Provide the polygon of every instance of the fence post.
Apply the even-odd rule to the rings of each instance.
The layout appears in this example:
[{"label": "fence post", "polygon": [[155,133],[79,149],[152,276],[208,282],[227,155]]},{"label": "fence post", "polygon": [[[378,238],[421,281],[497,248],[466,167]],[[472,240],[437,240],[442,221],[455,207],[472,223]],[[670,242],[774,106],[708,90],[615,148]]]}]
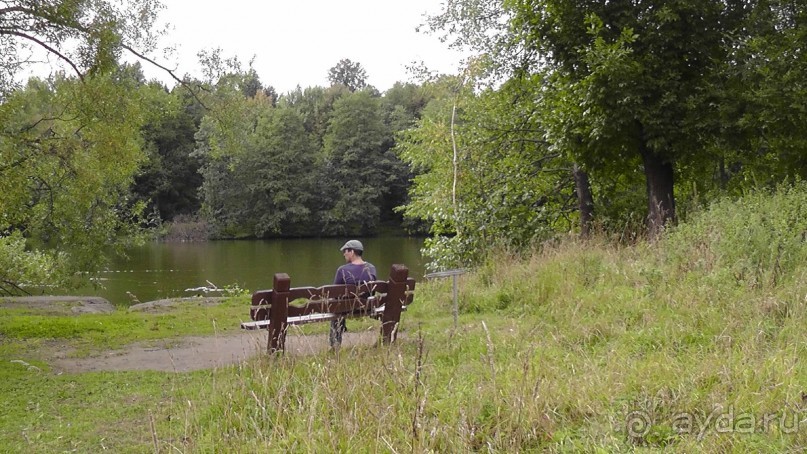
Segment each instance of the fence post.
[{"label": "fence post", "polygon": [[273,353],[284,350],[286,330],[287,330],[288,301],[290,286],[290,279],[288,275],[284,273],[278,273],[274,275],[270,317],[268,345],[268,352]]},{"label": "fence post", "polygon": [[452,311],[454,322],[454,327],[456,330],[458,323],[458,276],[466,273],[466,269],[454,269],[445,271],[432,273],[424,275],[426,279],[447,277],[451,276],[453,280],[453,307]]},{"label": "fence post", "polygon": [[388,290],[386,296],[381,328],[382,342],[388,344],[396,340],[397,335],[397,331],[403,304],[406,300],[408,269],[405,265],[398,264],[394,264],[391,268],[388,284]]}]

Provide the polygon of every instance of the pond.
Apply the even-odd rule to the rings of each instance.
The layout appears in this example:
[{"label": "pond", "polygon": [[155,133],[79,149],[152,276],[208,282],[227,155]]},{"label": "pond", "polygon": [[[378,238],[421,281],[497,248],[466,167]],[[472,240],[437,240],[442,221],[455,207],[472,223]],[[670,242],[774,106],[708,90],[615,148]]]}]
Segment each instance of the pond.
[{"label": "pond", "polygon": [[[284,272],[290,276],[292,286],[318,286],[332,282],[337,267],[345,262],[339,250],[346,239],[314,239],[240,240],[189,243],[170,243],[152,242],[128,252],[128,258],[116,260],[110,268],[100,274],[96,287],[89,286],[75,290],[53,292],[59,294],[102,296],[117,306],[166,298],[186,297],[205,293],[197,288],[216,286],[220,288],[236,285],[251,292],[261,289],[271,288],[274,274]],[[423,276],[425,264],[420,252],[423,245],[423,238],[385,236],[361,239],[365,247],[364,259],[376,265],[379,279],[387,279],[391,264],[402,263],[410,269],[410,275],[418,279]],[[210,297],[220,293],[209,292]]]}]

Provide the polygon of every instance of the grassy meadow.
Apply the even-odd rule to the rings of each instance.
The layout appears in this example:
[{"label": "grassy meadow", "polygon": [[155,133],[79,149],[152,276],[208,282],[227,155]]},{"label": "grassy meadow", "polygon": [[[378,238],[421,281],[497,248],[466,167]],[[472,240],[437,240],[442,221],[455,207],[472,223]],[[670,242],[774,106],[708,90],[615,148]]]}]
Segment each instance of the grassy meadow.
[{"label": "grassy meadow", "polygon": [[[0,450],[11,452],[405,452],[789,452],[803,452],[807,444],[807,189],[803,186],[716,203],[654,241],[627,245],[602,237],[586,241],[567,239],[545,245],[531,254],[517,256],[494,250],[485,264],[459,279],[459,325],[453,326],[451,279],[419,283],[415,302],[403,316],[399,342],[391,346],[368,346],[303,356],[265,356],[234,366],[186,373],[140,372],[96,372],[56,375],[39,355],[44,348],[69,348],[76,356],[120,347],[134,341],[150,341],[191,334],[223,335],[236,330],[239,321],[248,316],[247,295],[204,310],[188,305],[160,314],[118,312],[110,315],[42,315],[18,309],[0,309]],[[351,330],[376,329],[373,321],[350,323]],[[306,327],[306,333],[325,333],[326,326]]]}]

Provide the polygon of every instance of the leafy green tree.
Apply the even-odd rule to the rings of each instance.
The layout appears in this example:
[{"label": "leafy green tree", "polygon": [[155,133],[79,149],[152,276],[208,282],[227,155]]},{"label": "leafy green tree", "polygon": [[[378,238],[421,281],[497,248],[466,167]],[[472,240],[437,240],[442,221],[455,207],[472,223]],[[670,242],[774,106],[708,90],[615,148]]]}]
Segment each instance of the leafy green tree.
[{"label": "leafy green tree", "polygon": [[125,247],[133,237],[142,205],[130,202],[128,196],[133,177],[145,157],[141,149],[140,128],[147,121],[154,93],[140,89],[132,79],[117,80],[111,75],[96,75],[83,80],[58,78],[49,82],[31,79],[25,89],[12,92],[0,107],[0,191],[0,257],[0,292],[9,293],[21,289],[23,284],[63,284],[97,270],[105,264],[101,251]]},{"label": "leafy green tree", "polygon": [[405,83],[397,82],[383,94],[382,103],[382,108],[384,111],[384,121],[390,128],[394,132],[402,131],[414,126],[422,111],[432,97],[424,87],[411,83]]},{"label": "leafy green tree", "polygon": [[710,170],[719,177],[720,188],[736,194],[745,189],[751,184],[770,188],[782,181],[807,178],[807,130],[801,126],[807,122],[805,103],[807,99],[807,57],[803,44],[807,38],[807,12],[801,2],[785,1],[755,2],[744,27],[750,31],[742,46],[736,46],[725,69],[724,83],[719,87],[723,92],[719,121],[726,133],[719,137],[711,151],[717,155],[716,164],[705,169],[693,168],[687,170],[696,175],[705,170]]},{"label": "leafy green tree", "polygon": [[548,0],[539,2],[523,1],[515,3],[512,26],[522,31],[525,47],[546,58],[565,86],[566,92],[584,115],[572,115],[565,129],[583,143],[576,148],[575,157],[589,168],[596,169],[616,165],[626,169],[636,157],[640,158],[646,180],[649,228],[652,235],[657,233],[666,222],[675,218],[674,180],[676,163],[697,161],[705,145],[703,126],[713,124],[708,120],[717,115],[713,87],[719,79],[729,51],[725,38],[740,33],[743,25],[741,8],[719,1],[701,2],[587,2],[583,6],[573,2]]},{"label": "leafy green tree", "polygon": [[[432,83],[432,90],[435,94],[423,110],[415,128],[399,131],[395,150],[410,167],[415,175],[409,190],[410,200],[402,209],[407,218],[424,220],[429,223],[431,232],[437,237],[456,234],[458,229],[455,206],[456,194],[452,189],[456,173],[453,163],[451,133],[452,110],[456,107],[456,87],[462,86],[456,77],[447,77]],[[459,135],[458,148],[464,149],[463,135]],[[462,99],[467,99],[471,94],[467,93]],[[460,104],[460,108],[464,109],[464,104]]]},{"label": "leafy green tree", "polygon": [[425,230],[422,225],[416,222],[412,223],[412,219],[405,219],[401,217],[398,208],[406,204],[408,200],[408,192],[413,176],[408,164],[402,161],[394,149],[396,142],[396,135],[411,128],[416,127],[421,114],[431,97],[427,90],[423,87],[415,84],[398,82],[383,94],[381,101],[382,109],[384,113],[384,122],[390,132],[385,143],[382,147],[385,151],[385,159],[390,165],[387,183],[387,190],[381,206],[382,222],[390,224],[403,225],[408,230],[416,232]]},{"label": "leafy green tree", "polygon": [[303,90],[299,87],[283,96],[281,100],[281,104],[297,111],[302,117],[305,129],[318,148],[321,148],[333,110],[333,106],[336,100],[345,95],[350,93],[346,86],[339,84],[327,88],[321,87],[309,87]]},{"label": "leafy green tree", "polygon": [[[471,50],[478,54],[467,62],[466,74],[473,73],[474,83],[480,86],[497,87],[507,82],[512,86],[518,86],[519,98],[530,97],[542,105],[529,109],[535,115],[543,118],[534,124],[542,124],[541,129],[529,128],[509,132],[512,141],[519,135],[518,141],[546,142],[552,149],[552,153],[570,156],[569,148],[547,139],[551,134],[546,130],[558,122],[556,118],[561,115],[557,107],[563,107],[565,96],[547,82],[553,75],[552,71],[547,71],[540,58],[524,45],[518,30],[510,26],[512,3],[496,0],[464,0],[447,3],[443,12],[427,19],[426,30],[431,33],[443,33],[442,39],[452,47],[466,51]],[[587,235],[594,220],[594,197],[588,171],[576,163],[571,163],[569,167],[575,182],[575,191],[578,201],[580,228],[581,235]],[[500,132],[493,132],[490,140],[495,141]],[[505,98],[512,96],[513,90],[508,90],[512,94],[499,93]],[[601,220],[607,210],[600,215]]]},{"label": "leafy green tree", "polygon": [[[651,235],[676,216],[675,186],[686,195],[695,196],[691,188],[744,187],[750,179],[758,184],[803,174],[801,124],[804,120],[801,105],[790,100],[802,98],[804,74],[803,41],[805,15],[797,1],[754,2],[690,1],[665,2],[534,0],[464,0],[448,3],[443,13],[429,19],[430,30],[445,32],[453,45],[479,51],[484,70],[499,81],[542,75],[535,93],[547,92],[538,98],[550,104],[555,118],[546,120],[548,141],[592,175],[593,186],[603,190],[611,185],[632,187],[636,168],[641,169],[645,185],[647,222]],[[616,192],[599,194],[602,201],[621,199]],[[612,210],[605,206],[600,215]]]},{"label": "leafy green tree", "polygon": [[367,73],[359,62],[354,62],[348,59],[342,59],[333,67],[328,71],[328,79],[331,85],[342,85],[346,87],[352,92],[365,88],[367,85]]},{"label": "leafy green tree", "polygon": [[156,213],[161,221],[170,221],[177,215],[193,215],[200,209],[199,190],[203,179],[199,171],[202,164],[201,157],[193,154],[195,147],[195,134],[199,125],[193,113],[194,99],[185,95],[185,90],[175,89],[172,93],[162,92],[159,97],[161,114],[144,126],[143,133],[148,160],[137,175],[133,189],[134,194],[147,203],[147,213]]},{"label": "leafy green tree", "polygon": [[[117,61],[124,52],[162,68],[179,81],[173,73],[148,57],[160,33],[153,27],[161,5],[157,0],[8,0],[0,6],[0,140],[0,267],[0,293],[19,292],[24,284],[64,285],[68,282],[85,279],[105,264],[105,252],[121,249],[136,236],[142,205],[130,198],[129,188],[145,157],[142,147],[141,129],[151,116],[160,91],[144,85],[138,66],[120,67]],[[47,81],[33,79],[23,88],[16,83],[17,74],[43,55],[67,68],[68,77],[59,71]]]},{"label": "leafy green tree", "polygon": [[314,147],[309,135],[305,131],[302,119],[296,112],[288,108],[265,110],[256,127],[256,143],[244,157],[241,168],[246,185],[245,197],[249,199],[251,208],[250,222],[257,236],[310,236],[318,234],[318,224],[314,215],[317,206],[315,188],[320,175],[316,159],[319,150]]},{"label": "leafy green tree", "polygon": [[381,213],[379,205],[387,189],[385,183],[390,171],[388,160],[385,156],[383,146],[388,133],[382,120],[380,100],[366,91],[359,91],[339,98],[334,104],[334,109],[324,141],[325,173],[325,190],[330,196],[328,205],[323,208],[320,218],[323,224],[322,230],[325,235],[359,235],[373,232],[379,223]]},{"label": "leafy green tree", "polygon": [[223,76],[206,90],[205,103],[211,108],[203,119],[195,136],[198,145],[193,154],[204,161],[202,169],[203,181],[201,189],[203,202],[201,211],[214,228],[214,234],[224,236],[243,236],[252,234],[243,221],[249,214],[251,210],[249,199],[244,197],[245,183],[241,171],[243,159],[256,145],[255,129],[259,119],[266,110],[272,109],[272,100],[265,97],[261,91],[253,98],[246,98],[241,90],[242,73],[231,73]]},{"label": "leafy green tree", "polygon": [[155,20],[162,6],[158,0],[126,0],[118,2],[103,0],[7,0],[0,6],[0,56],[0,94],[14,87],[16,74],[32,63],[30,56],[46,53],[63,63],[80,79],[90,75],[113,70],[122,51],[127,51],[151,62],[145,55],[155,47],[155,39],[159,34],[154,27]]},{"label": "leafy green tree", "polygon": [[[460,266],[479,262],[492,244],[505,248],[522,249],[559,231],[568,231],[576,209],[571,163],[560,153],[555,152],[540,136],[545,127],[542,123],[542,103],[536,102],[532,84],[516,79],[495,90],[486,90],[474,95],[471,84],[458,84],[456,77],[441,81],[443,95],[435,98],[424,111],[418,128],[403,132],[397,148],[404,160],[413,166],[416,174],[410,194],[411,199],[405,210],[407,216],[431,221],[434,238],[427,240],[427,253],[433,260],[431,266],[438,268]],[[462,96],[456,97],[456,86],[460,86]]]}]

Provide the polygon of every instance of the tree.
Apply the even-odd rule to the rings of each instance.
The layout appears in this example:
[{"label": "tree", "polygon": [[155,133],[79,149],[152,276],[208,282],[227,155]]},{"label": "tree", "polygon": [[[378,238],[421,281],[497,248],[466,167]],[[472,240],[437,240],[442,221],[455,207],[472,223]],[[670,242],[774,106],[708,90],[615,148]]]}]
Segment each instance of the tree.
[{"label": "tree", "polygon": [[286,106],[298,112],[302,118],[305,129],[318,148],[321,148],[333,110],[334,103],[341,97],[350,93],[346,86],[339,84],[327,88],[319,87],[309,87],[303,90],[299,86],[282,98],[282,106]]},{"label": "tree", "polygon": [[334,104],[334,109],[324,141],[325,171],[327,178],[322,199],[330,202],[322,208],[323,233],[327,235],[355,235],[371,233],[377,227],[380,217],[379,204],[386,190],[385,181],[388,175],[382,147],[388,134],[382,119],[379,99],[371,96],[368,91],[359,91],[339,98]]},{"label": "tree", "polygon": [[0,293],[22,292],[24,284],[66,285],[70,281],[91,275],[104,265],[104,254],[99,251],[120,250],[133,240],[142,206],[129,200],[129,189],[135,173],[145,158],[141,148],[140,128],[147,121],[153,93],[137,87],[131,79],[116,80],[111,74],[88,77],[83,80],[57,78],[48,82],[32,78],[23,90],[12,92],[0,107],[0,189],[3,196],[0,200]]},{"label": "tree", "polygon": [[195,136],[197,145],[194,155],[199,157],[204,163],[201,171],[203,178],[201,192],[203,201],[201,211],[214,228],[214,234],[226,237],[252,235],[251,229],[243,220],[249,217],[251,210],[250,201],[244,194],[247,183],[242,172],[245,156],[252,152],[256,145],[255,128],[261,116],[268,115],[266,111],[272,109],[272,100],[263,96],[263,92],[257,92],[255,98],[244,97],[242,81],[250,78],[243,73],[235,71],[219,75],[215,82],[206,81],[205,102],[211,108],[202,120]]},{"label": "tree", "polygon": [[576,148],[575,157],[590,170],[614,167],[628,168],[634,157],[639,157],[645,175],[649,232],[655,236],[668,221],[675,219],[674,181],[676,166],[696,161],[702,157],[711,132],[706,130],[717,115],[717,93],[712,88],[718,85],[731,45],[727,37],[741,37],[743,30],[743,5],[716,1],[640,2],[588,2],[583,5],[563,0],[548,0],[539,2],[521,1],[514,4],[512,25],[523,32],[522,39],[525,47],[546,60],[561,78],[565,91],[579,110],[563,128],[582,144]]},{"label": "tree", "polygon": [[[472,84],[461,84],[462,96],[456,97],[457,78],[447,78],[437,84],[442,86],[442,96],[437,96],[425,109],[418,128],[404,132],[397,148],[404,160],[412,166],[416,174],[405,211],[406,215],[430,221],[434,238],[427,240],[427,250],[435,268],[463,266],[481,261],[491,245],[520,250],[559,231],[568,231],[576,208],[571,164],[563,154],[552,150],[548,143],[540,138],[545,128],[543,106],[533,89],[534,84],[518,79],[511,80],[497,90],[488,89],[476,94],[471,91]],[[452,143],[452,117],[456,145]]]},{"label": "tree", "polygon": [[245,195],[250,201],[255,234],[259,236],[311,236],[319,233],[319,226],[314,214],[317,207],[315,190],[316,184],[321,177],[317,161],[318,149],[314,147],[309,135],[305,133],[303,121],[299,114],[288,108],[267,110],[256,125],[256,144],[244,158],[242,171],[247,182]]},{"label": "tree", "polygon": [[394,133],[400,131],[413,127],[431,97],[424,87],[411,83],[405,83],[397,82],[383,94],[382,103],[382,107],[384,111],[384,120]]},{"label": "tree", "polygon": [[194,136],[198,128],[199,119],[195,118],[193,111],[195,102],[193,98],[184,96],[184,90],[175,89],[171,94],[160,89],[159,104],[161,114],[144,126],[143,133],[148,160],[136,177],[133,192],[135,196],[147,203],[147,212],[158,215],[160,221],[171,221],[177,215],[193,215],[200,209],[199,189],[203,180],[199,171],[202,164],[201,157],[192,154],[196,144]]},{"label": "tree", "polygon": [[750,183],[771,188],[784,180],[807,179],[807,131],[803,126],[807,121],[807,55],[803,44],[807,38],[807,13],[802,2],[784,1],[757,2],[747,19],[745,28],[751,31],[743,46],[736,46],[725,69],[724,83],[720,86],[726,93],[721,104],[720,120],[727,133],[720,138],[715,152],[718,156],[720,182],[725,189],[737,192]]},{"label": "tree", "polygon": [[328,71],[328,79],[331,85],[343,85],[353,92],[361,89],[366,86],[367,75],[360,63],[352,61],[348,59],[342,59],[333,67]]},{"label": "tree", "polygon": [[414,223],[412,218],[403,218],[398,208],[408,203],[408,193],[413,175],[408,164],[401,160],[394,148],[398,139],[398,135],[407,130],[416,127],[423,110],[432,97],[424,87],[410,83],[405,84],[397,82],[388,90],[384,94],[381,100],[382,109],[384,113],[384,122],[391,133],[382,147],[385,151],[385,160],[390,164],[386,193],[381,207],[382,213],[382,222],[401,224],[411,232],[425,232],[426,230],[418,220]]},{"label": "tree", "polygon": [[[512,4],[501,0],[464,0],[448,2],[442,13],[428,18],[426,29],[429,33],[443,33],[442,39],[452,47],[477,52],[476,56],[468,60],[465,72],[473,71],[475,84],[492,88],[510,82],[512,86],[519,86],[520,97],[530,97],[543,105],[530,109],[536,115],[544,117],[535,124],[542,124],[541,129],[530,128],[510,132],[512,138],[520,134],[519,140],[530,141],[545,141],[552,123],[557,123],[558,108],[564,103],[564,95],[558,96],[557,90],[547,90],[547,80],[552,79],[552,73],[545,68],[542,58],[526,47],[517,29],[510,25]],[[578,201],[581,234],[586,237],[594,220],[594,201],[588,172],[577,163],[572,163],[570,171],[574,179]],[[552,153],[559,153],[571,159],[570,148],[549,142],[552,147]],[[509,95],[501,93],[505,98],[512,95],[512,89]],[[534,94],[527,95],[528,90]]]},{"label": "tree", "polygon": [[3,51],[0,60],[0,95],[15,86],[15,76],[19,70],[33,63],[42,52],[53,56],[64,64],[79,79],[114,69],[122,51],[126,50],[137,56],[153,63],[146,55],[155,45],[155,40],[158,34],[153,25],[162,6],[158,0],[127,0],[120,2],[103,0],[7,0],[0,9],[0,47]]},{"label": "tree", "polygon": [[[23,284],[63,285],[88,278],[103,265],[106,251],[119,251],[136,238],[143,205],[131,200],[129,190],[133,177],[145,159],[142,148],[141,127],[149,120],[157,92],[142,85],[142,75],[136,67],[120,68],[117,61],[124,51],[171,72],[148,57],[158,34],[153,25],[161,4],[155,0],[8,0],[0,8],[0,125],[0,192],[0,293],[24,291]],[[24,88],[16,83],[17,72],[40,59],[41,54],[62,63],[68,72],[55,72],[47,81],[32,78]]]}]

